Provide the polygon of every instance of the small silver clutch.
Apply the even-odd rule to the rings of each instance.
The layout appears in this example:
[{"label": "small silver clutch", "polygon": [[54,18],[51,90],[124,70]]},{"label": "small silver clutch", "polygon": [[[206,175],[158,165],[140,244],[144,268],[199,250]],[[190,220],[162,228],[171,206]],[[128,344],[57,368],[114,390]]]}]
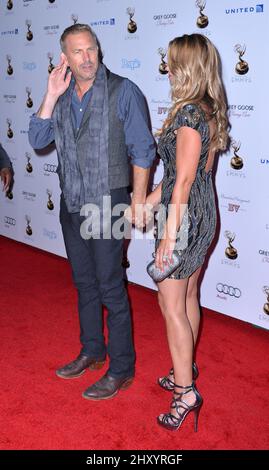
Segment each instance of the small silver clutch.
[{"label": "small silver clutch", "polygon": [[[180,254],[178,251],[173,251],[172,256],[172,260],[167,263],[166,262],[163,266],[163,270],[161,270],[155,266],[155,260],[151,261],[148,265],[147,267],[147,271],[151,278],[156,282],[160,282],[170,275],[179,267],[181,259]],[[155,258],[155,253],[153,253],[153,257]]]}]

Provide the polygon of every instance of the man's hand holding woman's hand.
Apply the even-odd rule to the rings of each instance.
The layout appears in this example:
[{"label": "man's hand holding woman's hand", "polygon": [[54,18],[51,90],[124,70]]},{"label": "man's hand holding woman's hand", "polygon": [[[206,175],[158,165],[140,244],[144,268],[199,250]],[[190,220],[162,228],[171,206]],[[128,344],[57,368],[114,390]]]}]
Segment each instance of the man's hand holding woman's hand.
[{"label": "man's hand holding woman's hand", "polygon": [[153,207],[152,205],[146,202],[142,203],[137,201],[132,200],[132,202],[130,206],[126,209],[124,214],[126,219],[137,228],[141,230],[149,224],[153,218],[154,214]]}]

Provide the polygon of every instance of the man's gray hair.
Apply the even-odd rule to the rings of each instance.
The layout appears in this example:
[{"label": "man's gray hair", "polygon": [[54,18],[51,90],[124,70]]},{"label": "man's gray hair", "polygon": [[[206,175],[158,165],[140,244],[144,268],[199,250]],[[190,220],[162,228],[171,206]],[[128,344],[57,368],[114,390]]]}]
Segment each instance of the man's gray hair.
[{"label": "man's gray hair", "polygon": [[90,34],[94,40],[98,48],[98,58],[100,63],[102,63],[103,57],[103,56],[100,43],[98,38],[96,34],[90,26],[86,24],[76,23],[75,23],[64,30],[60,38],[61,51],[65,52],[65,40],[68,35],[73,34],[78,34],[84,32],[86,32]]}]

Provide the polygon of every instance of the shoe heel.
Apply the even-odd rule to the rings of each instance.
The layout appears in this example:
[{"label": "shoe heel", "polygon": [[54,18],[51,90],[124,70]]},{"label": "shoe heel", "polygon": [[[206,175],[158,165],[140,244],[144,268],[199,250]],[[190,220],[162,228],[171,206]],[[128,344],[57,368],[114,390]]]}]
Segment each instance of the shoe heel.
[{"label": "shoe heel", "polygon": [[105,361],[97,361],[93,363],[89,366],[90,371],[91,370],[98,370],[102,368],[105,363]]},{"label": "shoe heel", "polygon": [[198,407],[193,410],[194,412],[194,432],[197,432],[198,430],[198,420],[201,407],[202,403],[198,406]]},{"label": "shoe heel", "polygon": [[127,379],[125,380],[127,381],[123,382],[123,383],[120,388],[122,389],[120,390],[125,390],[129,388],[131,386],[133,382],[133,378],[129,378]]}]

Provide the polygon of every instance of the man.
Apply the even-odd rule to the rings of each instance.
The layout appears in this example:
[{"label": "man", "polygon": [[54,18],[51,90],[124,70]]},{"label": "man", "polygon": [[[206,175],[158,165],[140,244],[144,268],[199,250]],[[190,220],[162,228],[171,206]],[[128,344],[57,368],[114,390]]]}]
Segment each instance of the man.
[{"label": "man", "polygon": [[[68,379],[80,376],[86,368],[95,369],[102,368],[108,351],[110,360],[108,372],[82,394],[84,398],[95,400],[112,398],[121,389],[127,388],[133,380],[135,355],[133,347],[130,315],[127,294],[123,283],[122,258],[123,239],[88,238],[80,236],[80,227],[84,219],[79,213],[84,204],[96,204],[102,212],[103,197],[110,195],[112,208],[119,203],[128,204],[129,167],[128,154],[133,167],[133,193],[131,207],[132,221],[136,218],[135,205],[143,205],[145,201],[150,167],[155,156],[155,144],[148,127],[146,105],[142,93],[134,83],[109,71],[102,63],[102,55],[98,39],[89,25],[75,24],[65,30],[61,37],[61,62],[49,76],[47,91],[38,113],[30,119],[29,140],[33,148],[42,148],[55,140],[59,163],[58,170],[62,192],[60,210],[60,217],[68,259],[71,263],[74,283],[78,289],[81,351],[75,360],[56,371],[57,376]],[[108,345],[106,349],[102,325],[102,304],[108,309]]]},{"label": "man", "polygon": [[6,152],[0,143],[0,175],[1,181],[3,185],[3,191],[8,191],[10,187],[11,183],[12,175],[12,166],[9,158]]}]

